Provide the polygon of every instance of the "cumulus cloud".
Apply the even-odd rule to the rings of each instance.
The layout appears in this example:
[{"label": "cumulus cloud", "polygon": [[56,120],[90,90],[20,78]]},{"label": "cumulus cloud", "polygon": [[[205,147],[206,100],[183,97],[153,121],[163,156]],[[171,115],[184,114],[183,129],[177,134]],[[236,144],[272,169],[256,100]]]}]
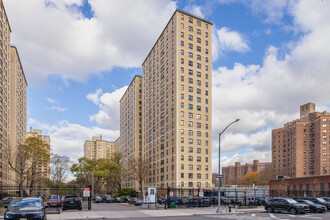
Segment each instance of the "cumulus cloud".
[{"label": "cumulus cloud", "polygon": [[95,114],[90,116],[90,120],[95,122],[99,125],[104,128],[113,129],[119,129],[120,121],[119,123],[120,117],[120,107],[119,102],[121,98],[129,86],[125,86],[121,88],[116,90],[111,93],[104,93],[99,89],[94,93],[89,94],[87,95],[87,99],[91,100],[93,103],[98,105],[99,109],[98,113]]},{"label": "cumulus cloud", "polygon": [[102,135],[104,140],[115,141],[119,136],[119,130],[104,129],[97,127],[85,127],[78,124],[73,124],[67,121],[61,121],[54,125],[51,125],[40,122],[37,119],[29,118],[27,123],[35,129],[41,129],[43,135],[49,135],[51,143],[51,152],[56,154],[69,156],[74,163],[79,158],[83,156],[83,146],[86,140],[91,140],[92,136],[98,136]]},{"label": "cumulus cloud", "polygon": [[[329,85],[330,77],[329,71],[330,67],[330,27],[327,22],[330,18],[330,4],[323,2],[298,1],[289,8],[290,14],[293,18],[295,28],[304,34],[297,42],[287,42],[292,44],[290,50],[283,54],[282,48],[271,46],[267,49],[261,65],[252,65],[236,63],[233,68],[219,67],[213,71],[213,143],[214,151],[218,151],[218,133],[228,124],[238,118],[242,119],[233,125],[223,135],[221,145],[226,153],[235,155],[224,159],[226,163],[238,161],[245,161],[252,158],[262,160],[266,155],[270,155],[270,146],[271,142],[270,135],[271,129],[282,127],[286,122],[299,118],[299,105],[311,102],[317,103],[318,109],[324,111],[330,105],[328,96],[330,89]],[[254,152],[247,153],[243,150],[248,146]]]},{"label": "cumulus cloud", "polygon": [[48,75],[53,74],[57,75],[64,79],[73,79],[79,81],[85,80],[89,74],[99,74],[103,71],[108,71],[115,67],[139,67],[172,14],[176,8],[176,2],[168,0],[155,1],[151,0],[135,0],[133,8],[130,0],[113,1],[103,0],[97,0],[89,1],[94,16],[90,19],[84,16],[78,6],[82,6],[83,0],[58,1],[52,0],[47,1],[41,0],[4,0],[5,7],[9,18],[12,30],[12,41],[19,49],[22,62],[30,85],[38,83],[47,79]]},{"label": "cumulus cloud", "polygon": [[189,5],[183,9],[185,10],[183,11],[186,11],[200,18],[204,18],[204,14],[202,12],[202,7],[197,5],[192,4],[194,5]]},{"label": "cumulus cloud", "polygon": [[50,109],[59,111],[60,112],[64,112],[68,109],[64,108],[62,108],[58,106],[54,106],[50,107]]},{"label": "cumulus cloud", "polygon": [[224,53],[229,51],[233,51],[242,53],[246,52],[250,50],[247,39],[241,34],[239,32],[233,31],[226,27],[222,27],[222,28],[217,30],[216,27],[214,32],[213,33],[213,42],[212,40],[213,46],[213,58],[215,61],[218,57],[218,56]]},{"label": "cumulus cloud", "polygon": [[56,100],[51,98],[46,98],[46,99],[49,103],[53,103],[52,104],[56,102]]}]

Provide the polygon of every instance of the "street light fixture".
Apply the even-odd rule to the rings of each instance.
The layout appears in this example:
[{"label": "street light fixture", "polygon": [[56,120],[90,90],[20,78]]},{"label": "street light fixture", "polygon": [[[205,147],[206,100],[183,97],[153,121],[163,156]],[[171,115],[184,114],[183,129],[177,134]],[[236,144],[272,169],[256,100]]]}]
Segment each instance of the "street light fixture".
[{"label": "street light fixture", "polygon": [[223,131],[219,133],[219,146],[218,163],[218,206],[216,212],[217,213],[222,213],[221,211],[221,207],[220,190],[221,180],[220,175],[221,177],[220,172],[220,144],[221,136],[228,127],[234,123],[238,122],[241,119],[236,119],[236,120],[232,122],[228,125],[227,126]]}]

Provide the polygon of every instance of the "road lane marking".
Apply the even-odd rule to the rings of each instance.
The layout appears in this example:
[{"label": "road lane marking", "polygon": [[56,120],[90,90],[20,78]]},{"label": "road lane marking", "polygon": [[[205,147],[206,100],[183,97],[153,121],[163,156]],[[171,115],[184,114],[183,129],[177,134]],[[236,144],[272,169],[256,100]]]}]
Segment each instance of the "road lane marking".
[{"label": "road lane marking", "polygon": [[257,214],[253,213],[252,216],[253,217]]},{"label": "road lane marking", "polygon": [[270,214],[268,215],[272,218],[276,218],[277,217],[273,214]]}]

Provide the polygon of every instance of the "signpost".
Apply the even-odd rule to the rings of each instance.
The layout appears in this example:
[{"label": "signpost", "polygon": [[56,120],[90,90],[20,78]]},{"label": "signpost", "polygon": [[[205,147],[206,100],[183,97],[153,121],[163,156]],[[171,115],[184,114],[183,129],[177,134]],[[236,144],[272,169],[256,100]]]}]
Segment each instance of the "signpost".
[{"label": "signpost", "polygon": [[91,195],[90,191],[91,187],[84,187],[83,190],[83,197],[88,197],[88,210],[91,210]]},{"label": "signpost", "polygon": [[202,198],[204,197],[204,189],[199,189],[199,197]]}]

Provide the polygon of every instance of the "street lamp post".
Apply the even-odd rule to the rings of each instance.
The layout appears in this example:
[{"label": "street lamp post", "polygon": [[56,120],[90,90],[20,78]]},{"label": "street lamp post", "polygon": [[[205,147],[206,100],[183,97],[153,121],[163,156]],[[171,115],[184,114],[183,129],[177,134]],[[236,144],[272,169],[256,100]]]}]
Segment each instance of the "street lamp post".
[{"label": "street lamp post", "polygon": [[220,174],[220,142],[222,133],[224,133],[224,132],[228,127],[234,123],[238,122],[241,119],[236,119],[236,120],[232,122],[228,125],[227,126],[223,131],[219,133],[219,145],[218,162],[218,206],[216,212],[217,213],[222,213],[221,211],[221,207],[220,190],[221,181]]}]

